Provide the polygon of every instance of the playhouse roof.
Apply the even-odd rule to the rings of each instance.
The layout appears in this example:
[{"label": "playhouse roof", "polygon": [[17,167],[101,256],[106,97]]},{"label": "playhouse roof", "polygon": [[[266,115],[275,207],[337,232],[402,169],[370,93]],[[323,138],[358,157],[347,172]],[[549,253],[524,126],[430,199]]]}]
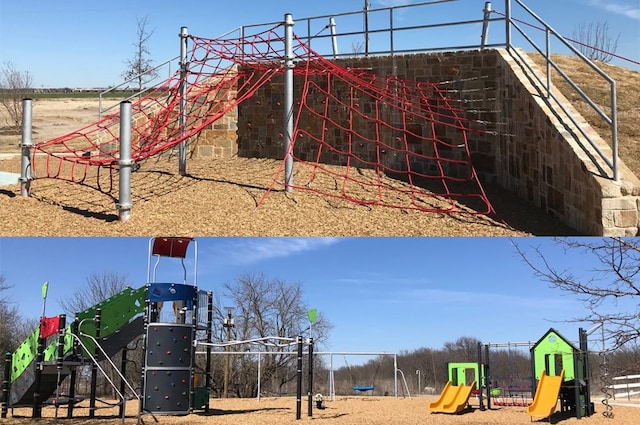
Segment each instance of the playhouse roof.
[{"label": "playhouse roof", "polygon": [[578,349],[578,348],[574,346],[571,342],[556,330],[554,328],[550,328],[540,339],[538,339],[536,343],[531,347],[530,351],[534,351],[540,344],[544,342],[551,333],[555,334],[560,338],[575,351],[579,350]]}]

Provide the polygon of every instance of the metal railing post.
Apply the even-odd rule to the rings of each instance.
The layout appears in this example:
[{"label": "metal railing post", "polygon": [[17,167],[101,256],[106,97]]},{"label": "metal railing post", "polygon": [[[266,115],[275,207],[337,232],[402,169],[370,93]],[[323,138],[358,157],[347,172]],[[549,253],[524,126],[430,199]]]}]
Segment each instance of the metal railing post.
[{"label": "metal railing post", "polygon": [[285,190],[290,193],[293,189],[293,154],[291,151],[294,123],[293,110],[293,81],[295,64],[293,58],[293,30],[294,22],[291,14],[285,14],[285,44],[284,75],[284,124],[285,174]]},{"label": "metal railing post", "polygon": [[389,47],[391,56],[394,56],[394,32],[393,13],[394,9],[392,8],[390,9],[389,10],[389,24],[390,28],[389,30],[390,38],[389,43],[390,41],[390,45]]},{"label": "metal railing post", "polygon": [[338,50],[338,46],[336,32],[336,25],[334,17],[330,17],[329,20],[329,25],[332,43],[333,58],[336,59],[339,54]]},{"label": "metal railing post", "polygon": [[545,55],[546,69],[546,80],[547,98],[550,98],[551,94],[551,57],[550,59],[551,49],[550,32],[548,27],[545,28],[546,45],[545,49],[546,49]]},{"label": "metal railing post", "polygon": [[[188,72],[187,51],[188,32],[187,27],[181,27],[181,31],[179,35],[180,39],[180,100],[179,121],[180,137],[184,137],[186,133],[187,105],[187,76]],[[183,176],[186,175],[186,155],[187,141],[183,140],[179,145],[179,174]]]},{"label": "metal railing post", "polygon": [[22,104],[22,130],[21,153],[21,174],[20,178],[21,186],[21,195],[24,197],[30,197],[30,186],[32,178],[32,170],[31,157],[33,145],[32,140],[32,100],[28,98],[24,98]]},{"label": "metal railing post", "polygon": [[512,18],[511,13],[511,0],[505,0],[505,42],[507,49],[512,49],[511,42],[511,22]]},{"label": "metal railing post", "polygon": [[132,118],[131,111],[131,102],[127,101],[123,101],[120,105],[120,135],[119,158],[118,162],[119,170],[119,200],[117,205],[119,220],[124,221],[129,220],[133,204],[131,200],[131,175],[133,163],[131,156],[131,122]]},{"label": "metal railing post", "polygon": [[483,11],[484,15],[483,16],[483,25],[481,37],[481,43],[480,50],[484,50],[487,42],[489,26],[489,21],[492,10],[491,2],[486,2]]},{"label": "metal railing post", "polygon": [[617,182],[619,181],[619,173],[618,164],[619,160],[618,155],[618,122],[617,99],[617,88],[616,81],[612,79],[611,83],[611,122],[612,144],[612,156],[613,154],[612,162],[613,180]]}]

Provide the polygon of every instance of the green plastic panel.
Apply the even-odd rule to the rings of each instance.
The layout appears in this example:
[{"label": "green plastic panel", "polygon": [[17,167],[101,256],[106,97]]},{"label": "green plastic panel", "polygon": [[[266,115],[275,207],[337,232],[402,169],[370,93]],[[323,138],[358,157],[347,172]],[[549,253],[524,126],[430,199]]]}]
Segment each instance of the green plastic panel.
[{"label": "green plastic panel", "polygon": [[553,376],[559,375],[561,370],[564,369],[564,380],[566,381],[575,379],[574,366],[574,353],[575,349],[568,340],[563,337],[553,329],[551,329],[534,345],[533,350],[535,369],[534,374],[536,379],[540,379],[541,371],[546,370],[548,375]]},{"label": "green plastic panel", "polygon": [[[146,290],[146,285],[138,289],[127,288],[121,292],[77,314],[75,317],[81,321],[81,325],[80,332],[96,337],[96,328],[93,319],[98,309],[102,311],[101,317],[100,334],[101,337],[107,337],[115,332],[137,315],[143,313],[145,308]],[[87,339],[83,341],[89,351],[94,351],[94,346],[93,341]]]},{"label": "green plastic panel", "polygon": [[[105,337],[111,335],[137,315],[143,313],[145,308],[146,286],[136,289],[128,288],[104,301],[76,315],[80,320],[93,318],[98,308],[102,309],[101,336]],[[39,332],[39,327],[12,353],[11,383],[15,381],[28,367],[36,358]],[[53,338],[51,343],[44,349],[44,361],[54,361],[57,356],[57,338]],[[64,354],[69,353],[73,347],[73,339],[71,335],[71,326],[68,326],[65,341]],[[95,337],[95,326],[93,321],[88,321],[83,324],[81,331]],[[83,341],[91,351],[95,348],[91,340]]]},{"label": "green plastic panel", "polygon": [[[58,339],[57,337],[44,349],[44,361],[55,361],[57,358],[57,349]],[[64,354],[68,353],[72,350],[73,346],[73,338],[71,334],[71,326],[67,326],[65,330],[65,337]]]},{"label": "green plastic panel", "polygon": [[11,382],[13,382],[26,370],[29,365],[36,357],[39,332],[39,326],[32,333],[14,352],[12,356],[11,378]]}]

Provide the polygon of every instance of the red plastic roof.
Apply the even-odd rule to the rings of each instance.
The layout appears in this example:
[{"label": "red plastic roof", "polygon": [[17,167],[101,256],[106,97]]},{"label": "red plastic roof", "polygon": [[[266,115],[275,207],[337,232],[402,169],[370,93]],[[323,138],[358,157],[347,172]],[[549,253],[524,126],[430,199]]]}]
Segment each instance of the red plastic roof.
[{"label": "red plastic roof", "polygon": [[161,238],[154,238],[152,249],[152,255],[156,255],[166,257],[181,258],[185,258],[188,246],[193,237],[163,237]]}]

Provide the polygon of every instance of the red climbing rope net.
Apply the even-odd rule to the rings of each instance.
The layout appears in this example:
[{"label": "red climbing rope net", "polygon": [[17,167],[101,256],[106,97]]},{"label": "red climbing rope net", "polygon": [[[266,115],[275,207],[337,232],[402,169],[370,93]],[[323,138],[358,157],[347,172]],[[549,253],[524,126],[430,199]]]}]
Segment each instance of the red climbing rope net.
[{"label": "red climbing rope net", "polygon": [[[390,76],[380,76],[366,70],[342,67],[320,56],[296,38],[294,47],[296,86],[295,124],[289,151],[297,163],[292,187],[363,204],[435,212],[462,212],[474,214],[494,213],[471,162],[468,133],[484,131],[480,121],[470,118],[457,91],[451,88],[451,82],[439,83],[417,82]],[[253,36],[239,39],[209,39],[191,36],[188,72],[175,74],[171,79],[132,102],[132,159],[138,162],[169,151],[182,142],[192,140],[204,129],[244,102],[250,102],[260,87],[283,78],[284,41],[275,28]],[[34,169],[40,163],[38,178],[56,178],[90,185],[107,192],[113,190],[118,158],[119,116],[117,112],[77,131],[35,146],[32,162]],[[272,191],[283,185],[284,161],[258,204]],[[186,122],[180,124],[181,92],[186,92]],[[104,169],[108,170],[107,184],[99,177]],[[98,174],[97,185],[87,181]]]}]

